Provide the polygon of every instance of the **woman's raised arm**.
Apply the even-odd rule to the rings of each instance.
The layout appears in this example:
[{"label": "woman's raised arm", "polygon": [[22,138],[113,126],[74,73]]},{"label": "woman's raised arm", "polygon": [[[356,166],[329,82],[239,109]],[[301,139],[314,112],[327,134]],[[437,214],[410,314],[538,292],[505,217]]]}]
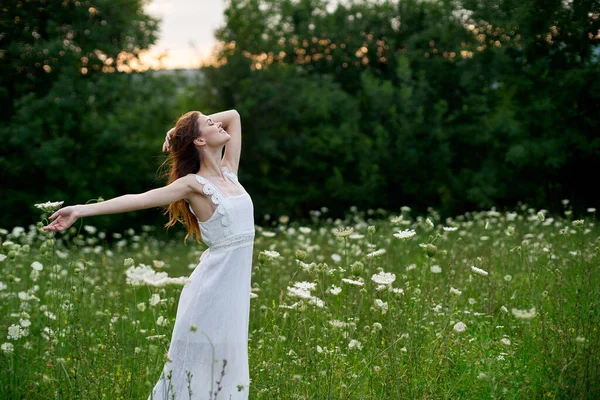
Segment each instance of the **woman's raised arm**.
[{"label": "woman's raised arm", "polygon": [[78,205],[65,207],[58,210],[48,218],[53,221],[42,229],[49,231],[63,231],[68,228],[79,218],[97,215],[112,214],[157,207],[167,205],[185,198],[189,196],[194,190],[188,177],[182,177],[173,182],[169,185],[161,188],[153,189],[143,193],[137,194],[128,194],[95,204]]}]

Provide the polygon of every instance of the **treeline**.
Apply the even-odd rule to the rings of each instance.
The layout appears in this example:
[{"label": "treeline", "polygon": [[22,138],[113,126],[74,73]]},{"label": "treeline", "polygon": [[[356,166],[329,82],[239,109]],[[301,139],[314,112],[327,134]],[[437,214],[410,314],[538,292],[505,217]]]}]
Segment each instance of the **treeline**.
[{"label": "treeline", "polygon": [[[473,209],[513,207],[519,200],[537,208],[558,209],[564,197],[579,209],[598,205],[592,176],[600,168],[600,90],[599,1],[440,1],[356,2],[350,5],[334,5],[324,1],[230,1],[225,11],[225,25],[215,33],[221,44],[215,66],[203,68],[194,80],[175,74],[119,72],[114,66],[127,64],[155,40],[157,23],[141,11],[141,2],[129,2],[126,8],[110,8],[110,1],[85,2],[85,13],[76,6],[31,6],[32,2],[7,7],[1,18],[0,100],[2,189],[1,203],[8,212],[0,216],[0,227],[33,222],[33,202],[63,199],[69,204],[143,191],[162,184],[156,171],[164,157],[159,153],[164,133],[181,113],[193,108],[208,113],[235,107],[242,116],[244,143],[239,177],[253,197],[258,222],[263,214],[305,216],[308,210],[327,206],[335,216],[351,206],[397,210],[405,204],[419,211],[432,206],[447,216]],[[93,223],[117,228],[134,223],[165,223],[165,219],[154,211],[115,217],[99,217]]]}]

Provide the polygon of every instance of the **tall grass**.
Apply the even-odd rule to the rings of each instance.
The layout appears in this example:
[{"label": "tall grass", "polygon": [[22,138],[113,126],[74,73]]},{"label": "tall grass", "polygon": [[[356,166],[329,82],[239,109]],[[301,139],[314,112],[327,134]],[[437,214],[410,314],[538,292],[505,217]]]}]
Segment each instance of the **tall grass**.
[{"label": "tall grass", "polygon": [[[523,205],[514,211],[479,211],[442,221],[433,209],[425,216],[414,217],[407,206],[397,213],[350,210],[345,220],[328,219],[326,210],[315,211],[304,225],[283,218],[263,227],[257,226],[253,267],[249,350],[252,399],[301,399],[494,398],[600,399],[600,237],[593,210],[575,219],[565,202],[565,215],[549,216]],[[146,399],[160,374],[168,347],[181,286],[134,286],[126,284],[126,258],[173,276],[188,276],[196,266],[204,246],[182,244],[182,234],[171,240],[158,240],[152,227],[128,230],[110,246],[104,233],[89,225],[60,234],[41,231],[35,226],[0,231],[0,308],[1,314],[0,399]]]}]

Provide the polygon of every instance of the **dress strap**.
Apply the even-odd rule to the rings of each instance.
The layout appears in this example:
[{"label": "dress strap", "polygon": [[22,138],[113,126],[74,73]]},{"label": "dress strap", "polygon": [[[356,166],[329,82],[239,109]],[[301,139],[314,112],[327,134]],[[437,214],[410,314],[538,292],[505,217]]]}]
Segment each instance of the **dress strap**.
[{"label": "dress strap", "polygon": [[217,206],[216,210],[221,216],[221,223],[224,227],[224,236],[228,236],[232,234],[231,226],[233,222],[233,215],[230,209],[229,209],[227,201],[225,201],[225,197],[220,190],[215,187],[209,180],[197,174],[193,174],[195,178],[203,187],[203,193],[210,197],[212,202]]},{"label": "dress strap", "polygon": [[242,185],[239,182],[237,175],[233,172],[226,166],[224,166],[223,165],[222,170],[227,177],[231,180],[239,187],[243,189],[244,189]]}]

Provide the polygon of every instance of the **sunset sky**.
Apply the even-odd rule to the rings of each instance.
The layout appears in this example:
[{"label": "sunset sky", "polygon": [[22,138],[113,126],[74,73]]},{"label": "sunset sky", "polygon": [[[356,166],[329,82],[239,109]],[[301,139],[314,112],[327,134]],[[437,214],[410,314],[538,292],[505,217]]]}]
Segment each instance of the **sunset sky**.
[{"label": "sunset sky", "polygon": [[[159,38],[155,45],[150,48],[145,54],[140,57],[142,62],[149,67],[154,69],[198,68],[202,62],[208,60],[211,50],[216,43],[213,31],[224,24],[223,12],[225,5],[225,0],[152,0],[146,7],[146,11],[150,14],[161,19]],[[161,65],[158,58],[161,54],[165,54]]]}]

